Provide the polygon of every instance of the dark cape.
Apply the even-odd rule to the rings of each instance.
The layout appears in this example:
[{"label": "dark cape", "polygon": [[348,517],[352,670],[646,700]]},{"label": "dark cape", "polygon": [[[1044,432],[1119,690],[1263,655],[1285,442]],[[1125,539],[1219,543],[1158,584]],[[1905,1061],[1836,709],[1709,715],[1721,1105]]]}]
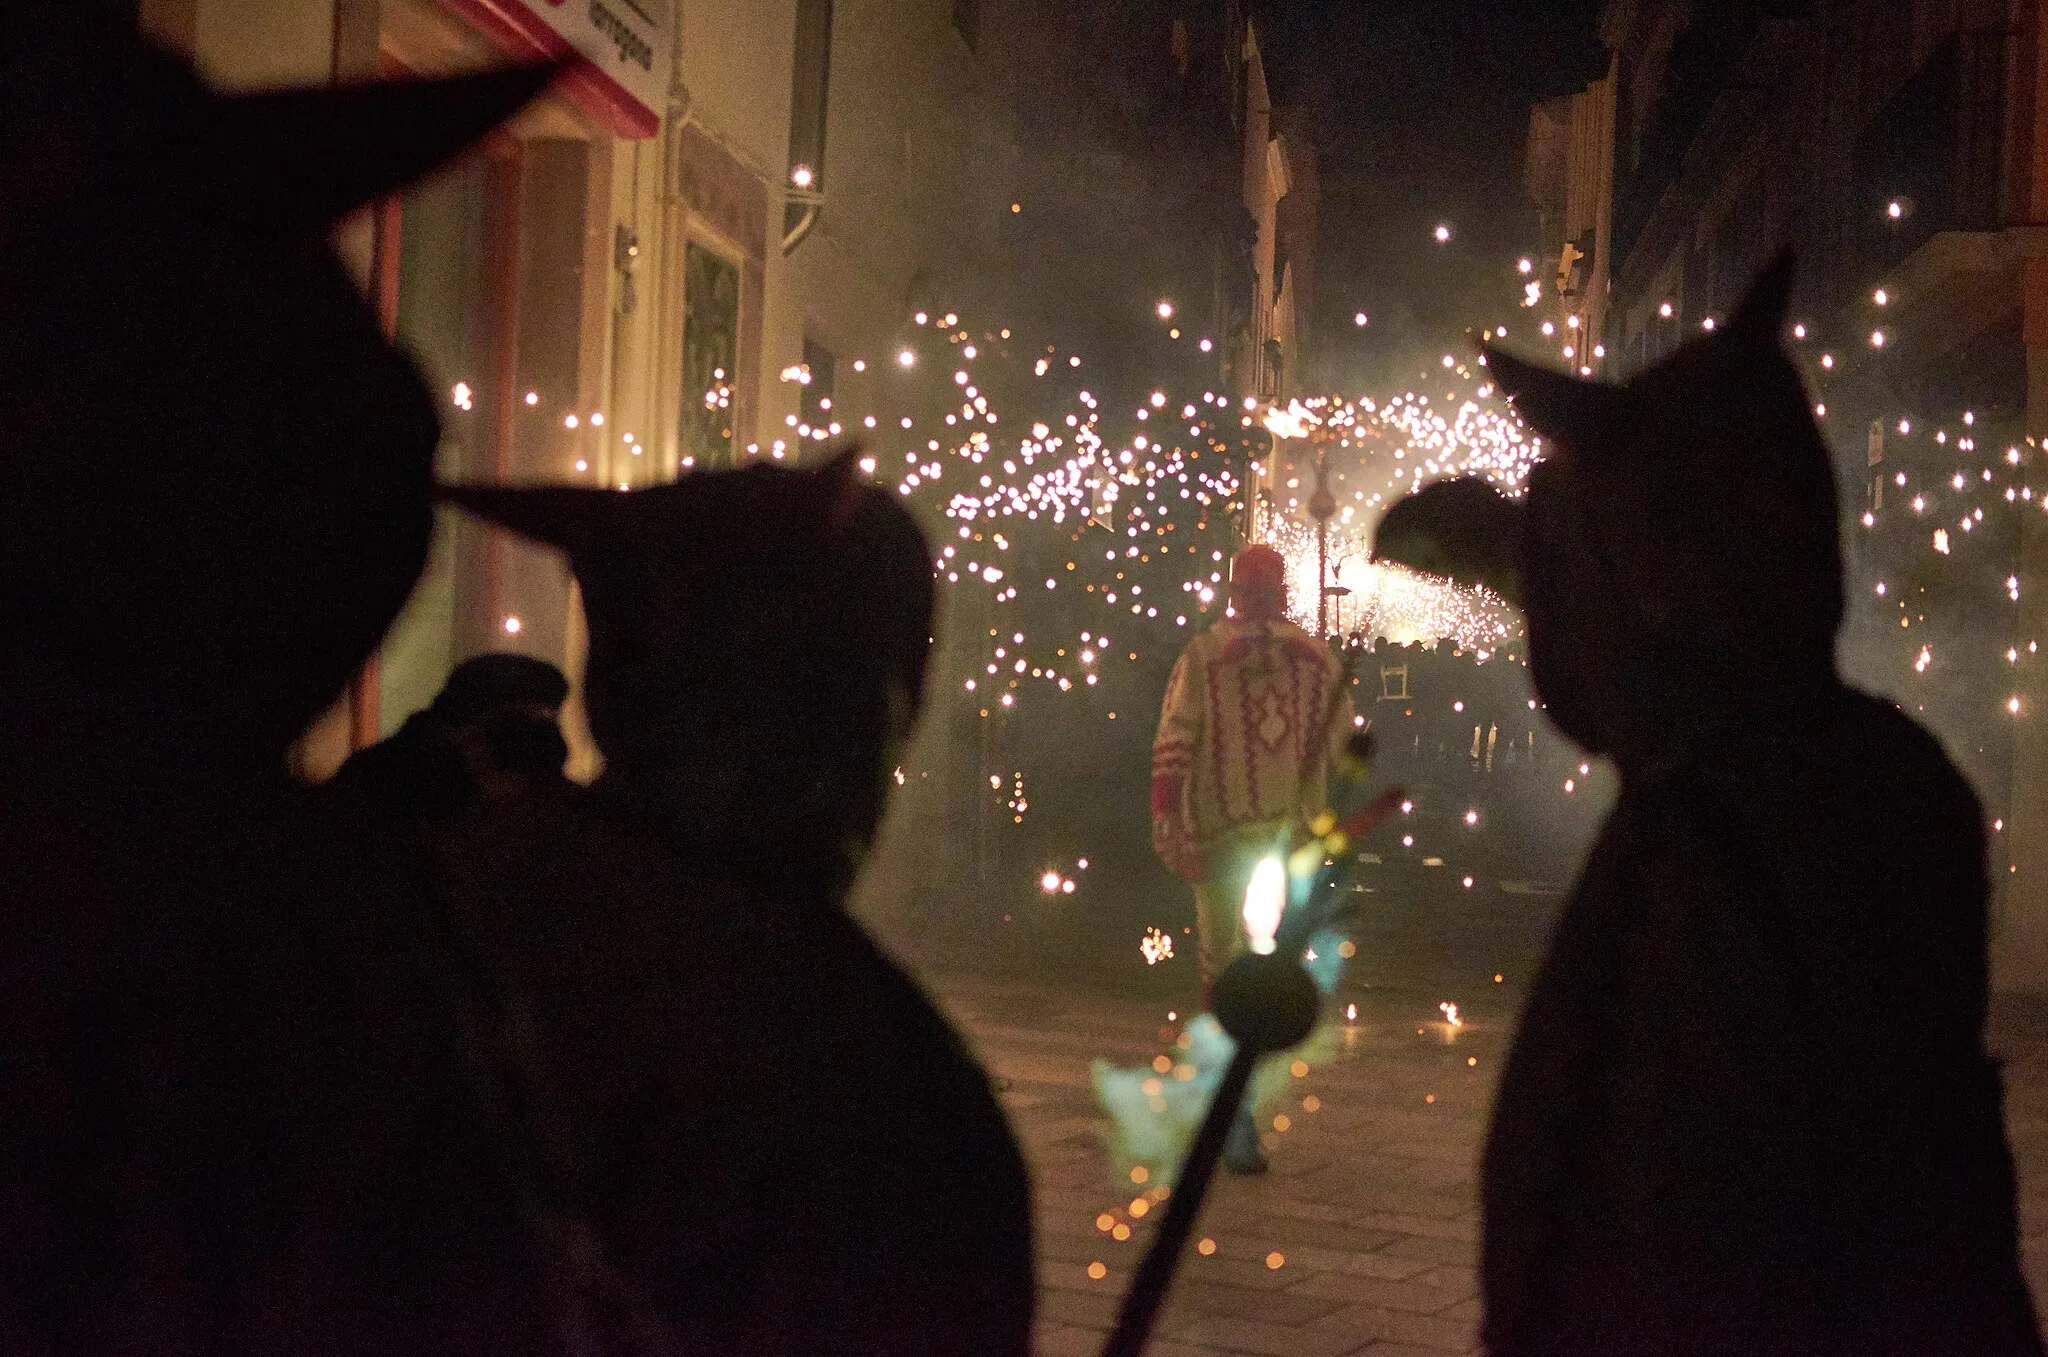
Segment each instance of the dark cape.
[{"label": "dark cape", "polygon": [[1746,725],[1708,755],[1625,787],[1561,919],[1529,999],[1498,1094],[1484,1159],[1484,1284],[1488,1346],[1497,1354],[2003,1354],[2041,1351],[2018,1258],[2012,1170],[2003,1132],[2000,1080],[1983,1047],[1987,884],[1977,799],[1932,739],[1889,705],[1840,687]]},{"label": "dark cape", "polygon": [[443,827],[436,836],[456,914],[508,994],[516,994],[525,1068],[538,1071],[538,1116],[628,1295],[609,1323],[642,1331],[612,1338],[637,1350],[693,1354],[925,1354],[931,1357],[1020,1357],[1029,1352],[1034,1284],[1027,1173],[986,1075],[921,990],[845,912],[840,888],[788,859],[760,861],[756,875],[710,874],[727,856],[663,850],[660,830],[597,792],[573,788]]},{"label": "dark cape", "polygon": [[484,1020],[422,878],[373,834],[283,780],[213,770],[204,731],[179,730],[177,712],[83,695],[10,666],[0,720],[0,825],[11,848],[0,860],[0,1050],[0,1350],[22,1354],[508,1354],[558,1352],[552,1281],[522,1207],[516,1134],[462,1036]]},{"label": "dark cape", "polygon": [[641,1347],[692,1354],[922,1354],[928,1357],[1022,1357],[1029,1352],[1035,1288],[1028,1175],[987,1077],[929,1000],[844,911],[851,883],[880,823],[899,751],[918,706],[933,637],[931,548],[896,496],[859,479],[852,449],[815,468],[705,472],[631,494],[570,488],[450,487],[443,494],[470,509],[566,551],[583,592],[591,643],[583,698],[607,771],[589,792],[571,787],[437,833],[451,899],[506,994],[524,996],[524,1066],[541,1071],[536,1106],[573,1201],[584,1203],[625,1304],[660,1321]]}]

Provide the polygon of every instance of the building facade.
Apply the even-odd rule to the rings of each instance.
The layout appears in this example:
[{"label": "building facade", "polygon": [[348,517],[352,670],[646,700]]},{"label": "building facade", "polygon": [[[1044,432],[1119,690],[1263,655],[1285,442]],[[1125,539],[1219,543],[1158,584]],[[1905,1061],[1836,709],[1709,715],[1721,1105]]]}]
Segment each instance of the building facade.
[{"label": "building facade", "polygon": [[[860,380],[835,358],[884,346],[924,290],[971,276],[988,258],[960,248],[963,217],[994,223],[1008,131],[973,62],[973,8],[938,0],[910,4],[833,0],[729,0],[718,5],[626,0],[564,6],[539,0],[135,0],[137,22],[221,87],[247,88],[453,72],[514,60],[568,60],[566,75],[538,104],[467,160],[346,227],[338,243],[395,336],[413,353],[444,404],[443,478],[635,487],[756,456],[794,462],[835,434],[833,383]],[[573,585],[558,555],[446,515],[427,574],[376,661],[342,705],[302,742],[302,771],[316,778],[426,704],[456,660],[487,649],[520,649],[578,670],[583,647]]]},{"label": "building facade", "polygon": [[1243,204],[1256,226],[1253,267],[1254,290],[1240,340],[1238,380],[1243,395],[1281,404],[1302,393],[1313,304],[1314,249],[1320,196],[1314,151],[1301,111],[1283,106],[1276,109],[1256,23],[1246,21],[1242,39],[1244,97],[1241,152]]},{"label": "building facade", "polygon": [[1614,80],[1611,76],[1591,82],[1582,92],[1544,101],[1531,109],[1524,178],[1527,201],[1535,213],[1536,245],[1524,278],[1524,301],[1539,324],[1548,323],[1561,360],[1586,377],[1604,370],[1606,320],[1611,281],[1611,236],[1614,178]]},{"label": "building facade", "polygon": [[2048,463],[2048,47],[2048,7],[2039,0],[1612,0],[1600,22],[1614,61],[1612,276],[1603,335],[1617,374],[1637,370],[1728,313],[1754,271],[1781,242],[1792,245],[1802,263],[1791,344],[1836,457],[1844,507],[1852,615],[1841,646],[1845,670],[1931,727],[1972,780],[1985,806],[1994,887],[1993,980],[2001,989],[2048,993],[2048,669],[2038,647],[2048,624]]},{"label": "building facade", "polygon": [[[1255,21],[1245,20],[1240,41],[1242,99],[1238,154],[1242,201],[1253,229],[1249,289],[1233,339],[1228,379],[1246,406],[1284,406],[1309,392],[1306,381],[1317,371],[1313,360],[1314,274],[1321,185],[1306,110],[1276,102]],[[1243,535],[1247,541],[1267,541],[1283,482],[1314,476],[1315,451],[1306,442],[1276,440],[1247,482]]]},{"label": "building facade", "polygon": [[[893,362],[903,349],[972,340],[996,349],[1015,329],[1087,358],[1099,389],[1200,386],[1271,399],[1297,393],[1304,369],[1317,188],[1308,136],[1273,104],[1255,27],[1232,0],[749,0],[105,0],[132,6],[140,24],[222,86],[250,87],[451,72],[517,59],[570,58],[573,68],[540,102],[461,163],[347,226],[338,241],[395,337],[412,351],[441,402],[443,478],[632,488],[755,460],[794,465],[866,434],[859,412],[942,414],[958,404],[951,364]],[[575,682],[586,650],[574,584],[559,555],[447,514],[416,595],[347,699],[300,743],[300,772],[315,779],[431,701],[454,662],[484,650],[519,650],[561,664]],[[1016,764],[1022,732],[932,703],[869,888],[907,901],[1009,873],[961,792]],[[991,624],[985,592],[955,591],[933,666],[943,676],[971,657]],[[591,776],[598,764],[571,699],[572,772]]]},{"label": "building facade", "polygon": [[[657,309],[636,306],[635,284],[647,260],[633,228],[655,212],[659,179],[653,168],[669,121],[675,31],[666,0],[604,0],[585,6],[526,5],[516,0],[141,0],[138,17],[146,32],[189,57],[214,84],[238,88],[443,74],[516,60],[563,60],[566,74],[545,97],[461,163],[344,227],[337,242],[390,330],[413,354],[442,402],[444,436],[437,468],[443,478],[608,484],[647,480],[648,375],[634,363]],[[444,515],[425,576],[379,655],[338,708],[301,743],[301,772],[316,778],[429,702],[455,660],[486,649],[520,649],[575,667],[580,644],[570,585],[559,558]]]}]

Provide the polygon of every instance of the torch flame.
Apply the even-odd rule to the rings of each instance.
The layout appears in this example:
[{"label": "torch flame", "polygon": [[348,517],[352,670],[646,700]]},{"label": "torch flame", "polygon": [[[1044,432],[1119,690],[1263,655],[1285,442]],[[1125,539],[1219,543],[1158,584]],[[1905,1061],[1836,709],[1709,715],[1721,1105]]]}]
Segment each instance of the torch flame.
[{"label": "torch flame", "polygon": [[1285,902],[1287,880],[1284,866],[1278,858],[1269,856],[1260,861],[1253,874],[1246,893],[1242,914],[1252,951],[1261,955],[1273,953]]}]

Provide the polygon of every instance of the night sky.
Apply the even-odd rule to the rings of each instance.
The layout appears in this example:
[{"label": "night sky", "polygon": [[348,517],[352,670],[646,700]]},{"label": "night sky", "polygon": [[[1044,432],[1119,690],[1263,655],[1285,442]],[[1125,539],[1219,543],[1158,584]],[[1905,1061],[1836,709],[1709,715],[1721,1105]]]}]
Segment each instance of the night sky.
[{"label": "night sky", "polygon": [[[1272,39],[1266,60],[1278,104],[1301,102],[1311,107],[1323,182],[1316,311],[1327,380],[1356,393],[1414,378],[1418,365],[1461,343],[1464,329],[1512,317],[1520,288],[1513,261],[1532,246],[1533,220],[1522,201],[1522,164],[1529,106],[1542,99],[1576,91],[1605,72],[1607,58],[1595,35],[1600,0],[1276,0],[1264,14]],[[1451,244],[1439,247],[1431,233],[1439,221],[1453,227]],[[1372,317],[1366,334],[1357,333],[1350,317],[1361,308]]]}]

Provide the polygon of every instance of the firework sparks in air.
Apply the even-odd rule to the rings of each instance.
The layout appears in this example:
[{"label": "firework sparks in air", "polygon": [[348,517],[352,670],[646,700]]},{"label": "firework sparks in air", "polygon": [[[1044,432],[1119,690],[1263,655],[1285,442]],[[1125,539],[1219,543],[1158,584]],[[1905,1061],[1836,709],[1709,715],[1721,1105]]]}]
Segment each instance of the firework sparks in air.
[{"label": "firework sparks in air", "polygon": [[[1422,393],[1408,392],[1382,402],[1318,398],[1270,412],[1265,423],[1284,440],[1279,455],[1285,460],[1312,433],[1321,433],[1333,473],[1337,510],[1329,526],[1333,632],[1401,643],[1450,641],[1461,649],[1488,655],[1517,634],[1519,623],[1503,601],[1483,589],[1451,584],[1369,560],[1371,529],[1389,505],[1430,481],[1460,475],[1480,477],[1511,497],[1520,495],[1541,450],[1483,380],[1469,397],[1452,391],[1441,406]],[[1319,591],[1317,529],[1306,508],[1315,475],[1307,458],[1296,456],[1270,476],[1266,534],[1289,560],[1291,613],[1300,624],[1313,625]],[[1454,365],[1455,377],[1472,381],[1470,370]]]},{"label": "firework sparks in air", "polygon": [[[932,565],[943,588],[981,591],[991,625],[982,654],[952,680],[988,717],[1099,688],[1115,668],[1163,645],[1177,651],[1187,635],[1227,607],[1227,533],[1256,477],[1261,532],[1291,560],[1294,608],[1304,620],[1315,612],[1315,537],[1302,470],[1262,466],[1246,436],[1279,417],[1284,435],[1323,429],[1342,488],[1330,538],[1336,631],[1399,643],[1444,641],[1486,656],[1518,634],[1513,613],[1490,594],[1369,562],[1370,528],[1389,504],[1431,479],[1469,473],[1517,495],[1540,449],[1496,395],[1483,369],[1447,364],[1444,398],[1413,390],[1381,400],[1318,397],[1266,415],[1213,389],[1108,394],[1085,381],[1081,356],[1027,343],[1007,331],[976,333],[956,314],[919,312],[914,335],[893,353],[898,370],[944,373],[945,403],[918,412],[835,410],[819,421],[788,418],[796,446],[826,442],[850,429],[867,442],[862,473],[910,499],[940,524]],[[1025,609],[1027,594],[1058,597],[1056,613]],[[748,446],[747,456],[787,456],[781,442]],[[1284,464],[1300,444],[1284,437],[1268,457]],[[1013,789],[1011,813],[1023,815],[1021,789]],[[1110,628],[1137,633],[1113,644]],[[1013,408],[997,408],[997,386]]]}]

